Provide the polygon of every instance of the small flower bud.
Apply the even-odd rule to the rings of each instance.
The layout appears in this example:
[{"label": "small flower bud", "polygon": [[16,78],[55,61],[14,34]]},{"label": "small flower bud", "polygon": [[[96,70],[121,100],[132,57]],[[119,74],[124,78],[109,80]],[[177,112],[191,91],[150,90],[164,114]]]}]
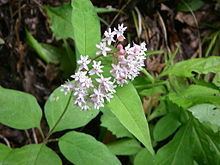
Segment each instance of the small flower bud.
[{"label": "small flower bud", "polygon": [[123,45],[122,44],[118,44],[117,47],[118,51],[119,50],[123,49]]},{"label": "small flower bud", "polygon": [[120,35],[122,36],[117,37],[117,40],[121,42],[125,41],[124,40],[124,36]]}]

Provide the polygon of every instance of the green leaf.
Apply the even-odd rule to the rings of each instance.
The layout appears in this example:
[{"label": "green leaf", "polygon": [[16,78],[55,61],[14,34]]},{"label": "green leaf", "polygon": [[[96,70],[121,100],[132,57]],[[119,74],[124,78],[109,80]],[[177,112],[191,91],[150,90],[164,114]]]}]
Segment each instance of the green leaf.
[{"label": "green leaf", "polygon": [[168,144],[161,148],[160,149],[157,153],[155,158],[156,160],[156,164],[161,165],[187,165],[192,165],[193,163],[193,161],[191,153],[192,152],[191,147],[191,135],[190,133],[192,132],[191,127],[191,122],[188,122],[188,124],[180,128],[180,129],[176,134],[174,138]]},{"label": "green leaf", "polygon": [[44,6],[46,7],[43,8],[45,8],[48,16],[49,16],[51,28],[52,31],[54,36],[58,39],[65,39],[70,38],[74,39],[73,28],[71,21],[72,9],[71,4],[68,3],[61,6],[57,7]]},{"label": "green leaf", "polygon": [[186,2],[182,1],[177,5],[177,9],[178,11],[182,11],[186,12],[195,11],[201,8],[204,4],[205,3],[201,0],[187,0]]},{"label": "green leaf", "polygon": [[101,165],[105,164],[106,165],[117,165],[121,164],[119,160],[110,152],[106,146],[91,136],[86,134],[73,131],[66,134],[59,139],[59,147],[62,153],[68,160],[77,165]]},{"label": "green leaf", "polygon": [[163,94],[166,93],[165,87],[163,86],[158,86],[154,87],[147,89],[142,90],[139,94],[142,96],[151,96],[159,94]]},{"label": "green leaf", "polygon": [[39,43],[28,31],[26,31],[26,35],[27,35],[26,39],[29,45],[36,51],[40,58],[46,62],[47,63],[52,63],[58,65],[59,64],[60,69],[64,72],[64,76],[68,76],[72,73],[73,73],[75,66],[75,57],[73,52],[70,48],[66,41],[63,42],[65,43],[61,46],[63,47],[55,47],[51,45],[43,43]]},{"label": "green leaf", "polygon": [[135,154],[143,148],[141,147],[139,142],[134,139],[122,139],[117,141],[116,141],[109,144],[107,146],[110,151],[116,155],[133,155]]},{"label": "green leaf", "polygon": [[143,143],[146,148],[152,153],[154,153],[151,142],[151,140],[148,125],[144,112],[141,101],[134,87],[134,86],[130,83],[122,88],[118,88],[116,93],[113,98],[107,105],[112,112],[117,117],[124,127],[128,129],[139,141]]},{"label": "green leaf", "polygon": [[72,129],[81,127],[85,125],[92,120],[92,119],[96,117],[99,112],[98,110],[94,110],[92,109],[87,111],[83,111],[78,107],[74,105],[72,95],[69,93],[68,95],[64,95],[64,92],[60,91],[61,88],[57,88],[50,96],[45,105],[45,112],[46,118],[50,128],[50,131],[54,132],[61,131],[67,129]]},{"label": "green leaf", "polygon": [[211,103],[215,104],[220,105],[220,93],[218,90],[199,85],[191,85],[186,89],[181,90],[183,91],[178,91],[178,93],[172,92],[168,94],[169,100],[170,100],[174,103],[186,109],[196,104],[207,103]]},{"label": "green leaf", "polygon": [[126,137],[132,137],[132,134],[122,125],[118,119],[109,109],[105,109],[104,111],[103,109],[103,115],[101,117],[101,126],[105,127],[110,131],[117,137],[119,138]]},{"label": "green leaf", "polygon": [[36,98],[31,95],[30,94],[14,90],[8,89],[7,89],[0,87],[0,123],[1,123],[10,127],[18,129],[27,129],[36,127],[40,128],[40,123],[42,115],[42,112],[40,107],[37,102]]},{"label": "green leaf", "polygon": [[173,75],[183,77],[193,77],[193,73],[191,72],[195,72],[201,74],[206,74],[212,72],[212,73],[216,73],[220,72],[220,57],[216,56],[210,56],[212,57],[204,58],[200,58],[185,60],[186,61],[179,62],[169,68],[160,75],[162,76],[169,75]]},{"label": "green leaf", "polygon": [[220,129],[220,109],[215,106],[216,105],[208,104],[198,104],[200,105],[196,105],[188,109],[191,113],[192,111],[192,115],[202,123],[206,124],[207,125],[211,127],[214,132],[218,132]]},{"label": "green leaf", "polygon": [[196,120],[194,118],[193,122],[191,136],[191,141],[190,145],[192,150],[193,155],[198,164],[220,164],[220,137],[219,133],[214,133],[209,129],[208,129],[201,124]]},{"label": "green leaf", "polygon": [[2,165],[4,159],[9,155],[12,150],[8,147],[0,143],[0,165]]},{"label": "green leaf", "polygon": [[154,165],[155,163],[153,155],[146,149],[145,148],[140,151],[138,153],[135,157],[134,160],[134,165],[146,165],[144,164],[150,165]]},{"label": "green leaf", "polygon": [[220,72],[218,73],[216,73],[215,78],[214,76],[213,82],[219,89],[220,87]]},{"label": "green leaf", "polygon": [[160,103],[150,115],[148,119],[148,121],[150,121],[158,117],[165,115],[167,113],[167,109],[166,106],[165,101],[162,101],[161,99]]},{"label": "green leaf", "polygon": [[174,164],[178,165],[193,164],[193,158],[197,163],[198,164],[219,164],[220,162],[220,137],[219,133],[214,133],[209,129],[197,121],[193,116],[189,114],[189,119],[178,131],[173,139],[167,144],[161,148],[160,149],[156,155],[155,160],[156,158],[156,164],[161,165],[167,165]]},{"label": "green leaf", "polygon": [[47,147],[43,144],[30,144],[32,145],[27,145],[21,148],[17,149],[15,149],[11,152],[10,153],[3,162],[3,164],[1,165],[42,165],[46,164],[51,165],[61,165],[62,163],[60,159],[56,153],[54,151]]},{"label": "green leaf", "polygon": [[172,113],[170,113],[166,115],[159,120],[156,124],[153,131],[154,138],[156,141],[160,141],[165,139],[174,133],[181,124],[180,121],[179,121],[177,116]]},{"label": "green leaf", "polygon": [[73,0],[71,6],[72,4],[72,23],[74,35],[75,43],[78,54],[89,55],[91,58],[96,56],[96,44],[100,42],[101,38],[100,25],[99,19],[96,12],[94,7],[90,1],[88,0]]},{"label": "green leaf", "polygon": [[43,44],[39,43],[26,29],[26,40],[30,47],[31,46],[45,62],[50,63],[58,64],[59,62],[59,60],[61,53],[59,49],[50,45],[46,44]]}]

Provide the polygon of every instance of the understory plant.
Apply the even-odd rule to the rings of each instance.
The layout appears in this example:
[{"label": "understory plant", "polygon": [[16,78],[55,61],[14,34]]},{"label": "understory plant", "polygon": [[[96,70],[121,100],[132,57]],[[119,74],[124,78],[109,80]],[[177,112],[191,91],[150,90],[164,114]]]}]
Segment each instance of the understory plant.
[{"label": "understory plant", "polygon": [[[34,143],[17,148],[12,148],[6,139],[4,144],[0,144],[0,165],[45,165],[49,164],[56,165],[64,164],[60,157],[61,153],[70,163],[78,165],[113,165],[122,164],[121,156],[126,156],[128,164],[141,165],[150,164],[154,165],[187,164],[220,164],[220,76],[220,57],[214,56],[187,60],[175,63],[172,61],[175,54],[163,53],[167,57],[166,66],[162,72],[156,76],[151,75],[145,68],[145,61],[151,55],[147,50],[145,42],[125,45],[125,31],[127,27],[121,23],[116,28],[108,27],[101,38],[99,19],[97,15],[98,9],[94,7],[89,0],[75,0],[68,4],[58,7],[45,6],[45,10],[49,16],[51,29],[57,40],[63,40],[63,45],[59,48],[39,42],[26,30],[27,41],[30,45],[46,63],[53,63],[59,65],[65,76],[71,75],[69,80],[53,91],[47,100],[43,109],[39,105],[35,97],[27,93],[0,87],[0,123],[9,127],[20,130],[32,129],[33,132],[37,132],[42,136],[34,138]],[[99,134],[96,138],[77,129],[85,127],[93,118],[100,119]],[[43,115],[49,127],[48,131],[42,129],[42,119]],[[71,38],[74,42],[75,52],[66,40]],[[58,143],[58,149],[52,150],[49,146]],[[106,138],[110,134],[112,139],[106,142]]]}]

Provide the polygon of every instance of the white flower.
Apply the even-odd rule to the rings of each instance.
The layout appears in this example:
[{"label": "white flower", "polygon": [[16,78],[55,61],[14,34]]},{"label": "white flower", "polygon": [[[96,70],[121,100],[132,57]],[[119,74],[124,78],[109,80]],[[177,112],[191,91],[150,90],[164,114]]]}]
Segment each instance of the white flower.
[{"label": "white flower", "polygon": [[118,85],[123,86],[123,84],[127,83],[128,82],[127,79],[128,75],[128,71],[126,67],[124,65],[123,68],[120,64],[114,65],[116,64],[112,64],[112,70],[110,71],[114,78],[115,78],[116,82]]},{"label": "white flower", "polygon": [[112,42],[115,42],[114,37],[116,33],[114,32],[116,31],[111,32],[111,28],[109,28],[107,32],[106,30],[104,33],[105,39],[104,37],[103,41],[106,41],[108,45],[111,45]]},{"label": "white flower", "polygon": [[117,37],[117,38],[122,37],[124,38],[122,39],[125,39],[124,35],[123,35],[125,30],[128,28],[123,26],[125,25],[121,24],[120,26],[118,23],[118,29],[114,28],[114,32],[116,33]]},{"label": "white flower", "polygon": [[[112,64],[112,70],[109,72],[117,79],[127,79],[127,74],[128,72],[126,67],[124,66],[119,65],[121,64],[114,65],[116,64]],[[127,66],[127,63],[126,64]]]},{"label": "white flower", "polygon": [[87,72],[85,71],[78,71],[73,75],[71,75],[71,79],[72,78],[76,81],[80,81],[81,78],[86,76]]},{"label": "white flower", "polygon": [[81,94],[77,95],[76,94],[76,98],[74,103],[80,107],[84,106],[86,104],[85,95]]},{"label": "white flower", "polygon": [[80,58],[81,59],[77,61],[77,63],[79,66],[79,70],[86,69],[84,70],[89,70],[88,67],[88,65],[91,61],[92,60],[88,58],[90,57],[86,55],[86,56],[81,55]]},{"label": "white flower", "polygon": [[146,44],[147,43],[143,42],[140,44],[141,51],[145,52],[146,50],[147,52]]},{"label": "white flower", "polygon": [[106,93],[108,94],[104,94],[106,95],[104,96],[107,101],[110,102],[110,101],[113,97],[113,94],[111,93]]},{"label": "white flower", "polygon": [[107,52],[111,51],[111,49],[107,47],[105,42],[99,42],[101,43],[96,45],[96,46],[99,50],[95,53],[98,55],[101,55],[106,56],[107,54]]},{"label": "white flower", "polygon": [[99,89],[101,88],[97,89],[94,89],[93,92],[94,92],[91,96],[90,94],[91,101],[93,104],[95,109],[100,109],[100,107],[104,107],[104,93],[101,93],[103,92]]},{"label": "white flower", "polygon": [[87,90],[83,89],[79,87],[80,88],[75,88],[74,91],[73,95],[75,96],[75,102],[73,102],[83,110],[85,110],[89,109],[89,107],[87,101],[88,94]]},{"label": "white flower", "polygon": [[96,80],[99,84],[99,88],[106,93],[110,92],[111,93],[115,93],[115,89],[116,85],[115,87],[114,82],[110,81],[111,79],[111,77],[105,78],[104,79],[103,75],[101,75],[100,78],[96,78]]},{"label": "white flower", "polygon": [[[80,60],[77,61],[78,66],[78,70],[75,74],[71,76],[74,80],[74,82],[68,82],[60,86],[65,95],[71,91],[73,94],[74,99],[74,103],[82,110],[87,110],[91,108],[98,109],[104,106],[105,101],[110,101],[113,97],[115,92],[116,92],[115,88],[118,86],[122,86],[132,80],[137,76],[144,65],[144,60],[146,59],[145,52],[147,50],[145,41],[140,44],[140,45],[133,43],[132,46],[129,44],[124,48],[123,44],[118,44],[115,48],[116,52],[111,52],[110,46],[112,42],[116,42],[114,37],[117,36],[117,42],[122,42],[125,38],[124,33],[127,28],[123,24],[119,24],[117,30],[115,27],[113,32],[110,28],[104,32],[104,38],[100,43],[96,45],[97,49],[96,55],[108,56],[106,55],[109,54],[113,55],[108,57],[110,58],[113,57],[112,61],[117,62],[113,64],[110,72],[112,77],[105,77],[102,75],[104,66],[101,63],[101,61],[92,60],[86,55],[81,55]],[[90,70],[89,66],[92,65]],[[91,64],[91,60],[93,63]]]},{"label": "white flower", "polygon": [[65,96],[66,95],[71,91],[74,89],[74,84],[72,82],[68,81],[64,84],[62,85],[61,86],[61,91],[64,92]]},{"label": "white flower", "polygon": [[98,61],[93,61],[93,66],[92,64],[93,68],[93,69],[89,71],[90,76],[91,75],[94,75],[95,74],[100,76],[100,72],[101,74],[103,72],[102,68],[105,67],[101,65],[101,61],[96,62]]},{"label": "white flower", "polygon": [[120,78],[116,79],[117,84],[122,87],[123,85],[128,83],[128,80],[123,78]]},{"label": "white flower", "polygon": [[73,75],[70,77],[74,78],[74,79],[78,85],[82,88],[88,88],[93,87],[92,79],[86,75],[88,73],[85,71],[79,71],[77,72]]}]

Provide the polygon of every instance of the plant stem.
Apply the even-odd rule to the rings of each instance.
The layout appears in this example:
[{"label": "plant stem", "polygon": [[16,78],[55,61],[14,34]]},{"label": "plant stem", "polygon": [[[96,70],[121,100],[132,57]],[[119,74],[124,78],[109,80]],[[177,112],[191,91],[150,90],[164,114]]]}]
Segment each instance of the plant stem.
[{"label": "plant stem", "polygon": [[40,133],[40,134],[43,139],[43,141],[45,137],[43,132],[40,126],[38,129]]},{"label": "plant stem", "polygon": [[142,69],[141,72],[145,75],[146,75],[147,78],[154,84],[155,81],[153,76],[149,75],[151,74],[145,69]]},{"label": "plant stem", "polygon": [[49,138],[53,132],[56,127],[59,123],[62,118],[66,112],[68,108],[68,106],[71,100],[72,96],[72,92],[71,92],[68,99],[67,103],[62,113],[58,119],[55,124],[49,132],[44,141],[44,143],[47,143]]},{"label": "plant stem", "polygon": [[47,140],[48,143],[55,142],[56,142],[60,139],[57,138],[55,139],[51,139]]}]

